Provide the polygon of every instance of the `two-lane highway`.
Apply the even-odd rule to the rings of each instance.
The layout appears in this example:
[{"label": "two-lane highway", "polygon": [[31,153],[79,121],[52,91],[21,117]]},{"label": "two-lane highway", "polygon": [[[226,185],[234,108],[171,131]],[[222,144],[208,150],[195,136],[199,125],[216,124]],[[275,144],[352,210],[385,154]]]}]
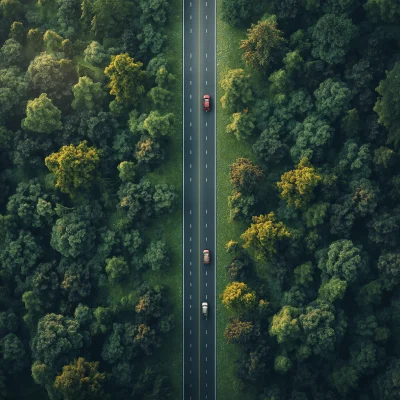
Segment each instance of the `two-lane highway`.
[{"label": "two-lane highway", "polygon": [[[216,0],[184,0],[183,11],[183,140],[183,215],[183,335],[183,399],[188,400],[211,400],[216,398],[216,230],[216,114],[215,110],[216,94]],[[204,93],[211,95],[211,111],[204,113],[202,101]],[[211,253],[211,263],[204,266],[202,255],[204,249],[209,249]],[[201,304],[205,300],[209,305],[208,319],[201,315]]]}]

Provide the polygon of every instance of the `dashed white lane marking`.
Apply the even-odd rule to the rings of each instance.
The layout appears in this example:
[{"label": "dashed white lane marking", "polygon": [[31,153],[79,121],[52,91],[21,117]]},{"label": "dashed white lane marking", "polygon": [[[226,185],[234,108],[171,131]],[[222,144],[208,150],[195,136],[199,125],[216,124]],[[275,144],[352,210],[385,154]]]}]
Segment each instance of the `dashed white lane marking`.
[{"label": "dashed white lane marking", "polygon": [[190,316],[190,320],[192,320],[192,316]]},{"label": "dashed white lane marking", "polygon": [[206,140],[208,140],[208,136],[206,136]]},{"label": "dashed white lane marking", "polygon": [[192,164],[190,164],[190,168],[192,168]]},{"label": "dashed white lane marking", "polygon": [[[207,362],[208,361],[208,357],[207,356],[205,361]],[[190,359],[190,361],[191,361],[191,360]]]},{"label": "dashed white lane marking", "polygon": [[206,277],[208,275],[208,271],[206,269]]},{"label": "dashed white lane marking", "polygon": [[190,224],[190,228],[192,228],[192,224]]},{"label": "dashed white lane marking", "polygon": [[206,163],[206,168],[208,168],[207,165]]},{"label": "dashed white lane marking", "polygon": [[207,177],[206,179],[206,183],[208,181]]},{"label": "dashed white lane marking", "polygon": [[206,126],[207,128],[208,124],[206,121]]},{"label": "dashed white lane marking", "polygon": [[192,238],[190,236],[190,241],[192,241]]},{"label": "dashed white lane marking", "polygon": [[192,136],[190,136],[190,140],[192,140]]},{"label": "dashed white lane marking", "polygon": [[208,81],[206,81],[206,85],[208,85]]},{"label": "dashed white lane marking", "polygon": [[206,334],[208,334],[208,330],[206,330]]},{"label": "dashed white lane marking", "polygon": [[190,266],[192,266],[192,262],[190,262]]},{"label": "dashed white lane marking", "polygon": [[192,53],[190,53],[190,58],[192,58]]},{"label": "dashed white lane marking", "polygon": [[206,236],[206,241],[208,241],[208,238]]},{"label": "dashed white lane marking", "polygon": [[190,150],[190,154],[192,154],[192,150]]},{"label": "dashed white lane marking", "polygon": [[190,19],[192,19],[192,15],[190,15]]},{"label": "dashed white lane marking", "polygon": [[192,71],[192,67],[190,67],[190,71]]},{"label": "dashed white lane marking", "polygon": [[190,33],[192,33],[192,27],[190,30]]},{"label": "dashed white lane marking", "polygon": [[190,178],[190,182],[192,182],[192,178]]},{"label": "dashed white lane marking", "polygon": [[192,334],[192,330],[190,330],[190,336]]},{"label": "dashed white lane marking", "polygon": [[206,154],[208,154],[208,151],[206,149]]},{"label": "dashed white lane marking", "polygon": [[205,285],[207,288],[208,284],[207,281]]},{"label": "dashed white lane marking", "polygon": [[191,277],[192,273],[190,270],[190,275]]},{"label": "dashed white lane marking", "polygon": [[190,374],[192,374],[192,370],[190,370]]},{"label": "dashed white lane marking", "polygon": [[192,122],[190,122],[190,127],[192,127]]},{"label": "dashed white lane marking", "polygon": [[206,68],[206,73],[208,70],[206,66]]},{"label": "dashed white lane marking", "polygon": [[206,295],[206,301],[208,299],[208,295]]},{"label": "dashed white lane marking", "polygon": [[192,344],[190,344],[190,348],[192,348]]},{"label": "dashed white lane marking", "polygon": [[206,210],[206,215],[208,212],[208,210]]},{"label": "dashed white lane marking", "polygon": [[192,109],[190,107],[190,112],[192,112]]},{"label": "dashed white lane marking", "polygon": [[205,347],[208,348],[208,344],[207,343]]},{"label": "dashed white lane marking", "polygon": [[208,17],[206,14],[206,19],[207,21]]},{"label": "dashed white lane marking", "polygon": [[190,95],[190,99],[192,99],[192,95]]},{"label": "dashed white lane marking", "polygon": [[[190,363],[192,361],[192,357],[190,357]],[[206,359],[206,361],[207,361],[207,360]]]},{"label": "dashed white lane marking", "polygon": [[[192,286],[192,283],[190,283],[190,286]],[[191,309],[191,304],[190,307]]]},{"label": "dashed white lane marking", "polygon": [[192,2],[190,2],[190,6],[192,6]]},{"label": "dashed white lane marking", "polygon": [[190,295],[190,299],[192,299],[192,295]]},{"label": "dashed white lane marking", "polygon": [[206,222],[206,227],[207,229],[208,225]]},{"label": "dashed white lane marking", "polygon": [[207,3],[206,1],[206,7],[207,5],[208,1]]},{"label": "dashed white lane marking", "polygon": [[208,58],[208,54],[206,52],[206,58]]},{"label": "dashed white lane marking", "polygon": [[192,249],[189,250],[191,254],[192,250]]},{"label": "dashed white lane marking", "polygon": [[206,35],[208,33],[208,29],[206,27]]},{"label": "dashed white lane marking", "polygon": [[192,308],[192,305],[190,303],[190,308]]},{"label": "dashed white lane marking", "polygon": [[192,210],[190,210],[190,214],[192,214]]},{"label": "dashed white lane marking", "polygon": [[192,85],[192,81],[190,79],[190,85]]}]

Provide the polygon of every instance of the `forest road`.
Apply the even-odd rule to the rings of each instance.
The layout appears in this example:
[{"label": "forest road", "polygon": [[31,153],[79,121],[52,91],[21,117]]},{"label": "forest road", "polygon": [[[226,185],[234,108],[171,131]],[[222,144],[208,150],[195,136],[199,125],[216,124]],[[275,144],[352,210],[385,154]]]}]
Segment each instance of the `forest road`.
[{"label": "forest road", "polygon": [[[183,12],[183,165],[183,321],[183,400],[212,400],[216,398],[216,183],[216,31],[216,0],[184,0]],[[203,94],[211,95],[211,111],[207,112],[203,111]],[[203,265],[203,248],[211,251],[211,264]],[[206,301],[210,305],[207,319],[201,315],[201,303]]]}]

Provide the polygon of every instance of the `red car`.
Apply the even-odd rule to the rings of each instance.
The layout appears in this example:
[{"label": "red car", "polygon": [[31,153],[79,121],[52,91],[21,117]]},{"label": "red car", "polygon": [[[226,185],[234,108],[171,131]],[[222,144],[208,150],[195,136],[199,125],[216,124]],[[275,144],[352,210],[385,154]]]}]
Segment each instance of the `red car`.
[{"label": "red car", "polygon": [[210,95],[206,94],[203,97],[203,109],[206,113],[207,112],[211,110],[211,106],[210,105],[211,99]]},{"label": "red car", "polygon": [[203,252],[203,264],[210,264],[210,251],[206,249],[204,249]]}]

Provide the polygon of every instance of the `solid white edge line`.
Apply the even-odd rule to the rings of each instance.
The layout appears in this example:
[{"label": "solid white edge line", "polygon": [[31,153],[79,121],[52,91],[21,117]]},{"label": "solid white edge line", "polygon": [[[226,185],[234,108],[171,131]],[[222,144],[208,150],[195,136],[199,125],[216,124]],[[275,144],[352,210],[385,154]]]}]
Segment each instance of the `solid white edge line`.
[{"label": "solid white edge line", "polygon": [[182,400],[185,396],[185,349],[185,340],[184,336],[185,324],[185,307],[184,292],[185,288],[184,269],[184,264],[185,246],[184,242],[185,224],[184,183],[184,167],[185,155],[184,151],[185,147],[185,143],[184,114],[184,100],[185,78],[184,80],[185,72],[184,49],[185,37],[184,30],[185,26],[185,22],[184,18],[185,12],[185,1],[182,2],[182,82],[182,134],[183,138],[182,151],[183,155],[182,162],[182,169],[183,173],[182,180],[182,210],[183,214],[182,225],[182,268],[182,297],[183,301],[182,306],[182,343],[183,347],[182,358]]},{"label": "solid white edge line", "polygon": [[[214,131],[214,155],[215,159],[214,184],[214,194],[215,198],[214,209],[214,234],[215,262],[215,266],[217,266],[217,216],[217,171],[217,150],[216,152],[217,144],[217,131],[216,127],[217,113],[217,108],[215,108]],[[217,300],[215,305],[214,320],[214,361],[214,399],[217,400],[217,351],[216,347],[217,333],[217,321],[216,317],[217,311]],[[217,33],[217,25],[216,21],[217,15],[217,0],[215,0],[215,4],[214,25],[215,28],[214,33],[214,46],[215,50],[214,57],[214,88],[215,98],[217,98],[217,39],[216,41]],[[214,268],[214,289],[215,299],[217,299],[216,272],[216,268]]]}]

